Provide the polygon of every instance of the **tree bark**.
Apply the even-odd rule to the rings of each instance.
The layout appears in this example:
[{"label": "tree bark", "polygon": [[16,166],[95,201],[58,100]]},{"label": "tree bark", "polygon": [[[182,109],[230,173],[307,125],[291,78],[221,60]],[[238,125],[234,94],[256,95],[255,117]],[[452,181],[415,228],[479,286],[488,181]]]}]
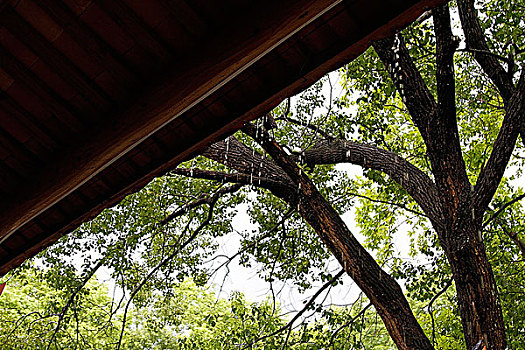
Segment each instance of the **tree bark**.
[{"label": "tree bark", "polygon": [[407,192],[418,204],[430,220],[434,226],[439,228],[443,227],[444,217],[439,195],[436,187],[433,181],[422,171],[401,157],[394,153],[377,147],[373,145],[363,144],[346,140],[336,139],[323,141],[311,148],[305,151],[301,158],[303,162],[310,165],[348,163],[358,165],[365,169],[371,169],[383,172],[389,176],[407,191]]},{"label": "tree bark", "polygon": [[498,60],[491,52],[478,19],[474,4],[474,0],[458,0],[458,10],[468,49],[473,49],[474,57],[484,71],[497,87],[504,101],[508,100],[512,95],[514,90],[514,86],[512,82],[512,76],[508,74],[498,61]]},{"label": "tree bark", "polygon": [[440,235],[442,244],[450,264],[455,282],[458,302],[467,349],[471,349],[481,340],[490,349],[506,349],[506,337],[499,296],[491,267],[489,263],[481,236],[480,225],[467,218],[468,214],[465,210],[458,218],[456,227]]}]

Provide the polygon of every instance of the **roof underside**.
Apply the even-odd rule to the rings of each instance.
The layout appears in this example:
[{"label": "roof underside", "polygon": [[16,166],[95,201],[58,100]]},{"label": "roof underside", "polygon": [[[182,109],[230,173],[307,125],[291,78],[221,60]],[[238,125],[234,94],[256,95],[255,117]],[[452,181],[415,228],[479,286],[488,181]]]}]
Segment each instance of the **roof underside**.
[{"label": "roof underside", "polygon": [[232,133],[245,122],[266,113],[285,98],[309,86],[326,73],[339,67],[364,51],[371,40],[390,34],[406,25],[442,0],[285,0],[220,0],[93,0],[22,0],[0,1],[0,250],[0,275],[4,274],[98,213],[209,145]]}]

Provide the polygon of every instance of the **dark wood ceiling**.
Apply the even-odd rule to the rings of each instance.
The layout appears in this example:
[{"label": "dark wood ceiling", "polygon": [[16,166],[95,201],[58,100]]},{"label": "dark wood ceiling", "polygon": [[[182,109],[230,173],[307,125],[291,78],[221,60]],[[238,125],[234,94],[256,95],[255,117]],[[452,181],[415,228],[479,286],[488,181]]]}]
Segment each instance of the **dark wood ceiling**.
[{"label": "dark wood ceiling", "polygon": [[341,66],[363,52],[372,40],[390,34],[406,25],[443,0],[264,0],[20,0],[0,1],[0,275],[4,274],[98,213],[159,175],[277,105],[281,100],[309,86],[326,73]]}]

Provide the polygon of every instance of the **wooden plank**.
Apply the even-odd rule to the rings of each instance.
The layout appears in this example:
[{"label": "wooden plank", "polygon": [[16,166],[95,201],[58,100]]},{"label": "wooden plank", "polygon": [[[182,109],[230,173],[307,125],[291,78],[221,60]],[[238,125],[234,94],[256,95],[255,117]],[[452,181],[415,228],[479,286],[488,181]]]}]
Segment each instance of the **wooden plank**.
[{"label": "wooden plank", "polygon": [[173,16],[180,22],[189,33],[195,37],[198,38],[202,37],[207,31],[208,27],[204,19],[199,16],[184,0],[161,0],[162,5],[166,7]]},{"label": "wooden plank", "polygon": [[[12,185],[17,185],[21,186],[24,182],[24,179],[18,174],[6,163],[9,158],[4,158],[0,164],[0,187],[1,191],[5,193],[2,197],[2,200],[8,201],[14,196],[16,192],[12,190],[14,186]],[[3,147],[1,151],[0,149],[0,153],[4,152]]]},{"label": "wooden plank", "polygon": [[[37,175],[33,184],[20,191],[19,197],[6,205],[0,222],[0,243],[8,237],[19,227],[51,206],[83,184],[149,136],[214,92],[289,37],[340,2],[339,0],[292,0],[285,2],[279,1],[265,2],[263,8],[255,8],[235,23],[200,52],[194,54],[199,60],[191,59],[178,66],[181,70],[124,113],[112,120],[87,142],[65,152]],[[238,28],[245,28],[241,32]]]},{"label": "wooden plank", "polygon": [[60,77],[74,88],[81,94],[90,99],[93,103],[104,106],[108,104],[109,99],[107,95],[67,58],[58,50],[41,34],[37,31],[29,24],[12,8],[7,5],[0,13],[0,21],[4,27],[8,28],[9,32],[34,52],[38,57],[55,71]]},{"label": "wooden plank", "polygon": [[122,83],[128,83],[132,84],[136,83],[136,77],[131,73],[132,69],[118,54],[110,45],[100,38],[100,36],[92,30],[75,15],[65,4],[60,1],[52,0],[39,0],[38,5],[77,42],[81,44],[81,46],[98,65],[106,68],[113,77]]},{"label": "wooden plank", "polygon": [[43,125],[36,122],[32,116],[7,94],[2,92],[0,95],[0,116],[3,116],[0,120],[0,126],[9,131],[14,129],[19,130],[24,134],[20,141],[25,142],[28,138],[33,137],[38,140],[41,145],[49,150],[53,150],[57,148],[56,136],[52,133]]},{"label": "wooden plank", "polygon": [[94,2],[112,18],[126,33],[130,35],[133,40],[141,47],[149,51],[161,60],[165,61],[169,60],[172,54],[168,45],[162,41],[160,37],[131,9],[124,3],[120,0],[114,0],[110,1],[104,0],[95,0]]},{"label": "wooden plank", "polygon": [[22,82],[26,87],[34,92],[49,108],[55,114],[68,125],[74,129],[79,129],[81,124],[78,118],[78,112],[62,97],[52,89],[29,69],[16,59],[6,50],[0,45],[0,66],[9,74],[18,81]]},{"label": "wooden plank", "polygon": [[36,165],[41,165],[41,159],[38,158],[37,155],[27,148],[24,144],[20,142],[10,134],[0,127],[0,146],[7,150],[16,161],[16,164],[19,164],[17,169],[30,169]]}]

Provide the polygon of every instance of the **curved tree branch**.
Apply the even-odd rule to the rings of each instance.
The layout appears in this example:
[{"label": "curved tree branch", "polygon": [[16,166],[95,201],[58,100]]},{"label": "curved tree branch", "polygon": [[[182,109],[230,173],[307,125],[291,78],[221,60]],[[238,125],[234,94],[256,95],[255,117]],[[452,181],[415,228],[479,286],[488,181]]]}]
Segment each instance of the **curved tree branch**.
[{"label": "curved tree branch", "polygon": [[[435,185],[427,175],[407,161],[392,152],[381,149],[372,145],[368,145],[337,139],[322,141],[299,156],[295,155],[289,157],[294,160],[303,162],[309,165],[347,163],[352,163],[370,169],[379,170],[390,176],[404,188],[420,206],[426,214],[437,227],[441,227],[443,220],[443,213],[440,207],[439,197]],[[254,184],[260,187],[270,190],[280,187],[284,190],[289,190],[295,186],[288,175],[271,159],[264,157],[250,149],[233,137],[228,141],[222,141],[211,146],[204,152],[203,156],[222,163],[242,173],[230,174],[194,169],[175,169],[170,173],[214,180],[248,184]],[[245,173],[252,170],[256,165],[255,175],[249,175]]]},{"label": "curved tree branch", "polygon": [[[357,143],[350,141],[337,139],[322,141],[299,156],[295,155],[290,156],[290,159],[303,162],[309,165],[347,163],[355,164],[370,169],[381,171],[390,176],[404,188],[420,206],[427,215],[437,227],[441,227],[443,220],[443,216],[436,187],[430,178],[416,167],[396,154],[371,145]],[[277,187],[295,188],[294,184],[288,175],[270,159],[255,153],[232,136],[228,144],[224,141],[215,144],[207,149],[203,154],[207,158],[218,161],[242,173],[228,174],[196,169],[175,169],[171,173],[215,180],[248,184],[252,183],[260,187],[271,190]],[[257,176],[246,175],[255,164],[259,168],[255,172]]]},{"label": "curved tree branch", "polygon": [[290,190],[294,187],[292,182],[285,178],[278,178],[276,175],[271,178],[252,176],[251,174],[239,173],[227,173],[215,171],[198,169],[192,169],[178,168],[170,171],[170,174],[178,175],[182,175],[187,177],[210,180],[248,185],[252,185],[270,190]]},{"label": "curved tree branch", "polygon": [[505,109],[506,113],[489,159],[479,174],[474,193],[474,200],[477,205],[478,216],[480,215],[487,209],[490,202],[497,189],[506,169],[520,132],[523,135],[525,107],[525,71],[523,71],[517,87],[511,97],[505,104]]},{"label": "curved tree branch", "polygon": [[202,155],[207,158],[225,165],[241,173],[251,175],[252,177],[267,178],[276,181],[291,181],[284,171],[268,158],[249,148],[234,137],[230,137],[224,141],[217,142],[204,151]]},{"label": "curved tree branch", "polygon": [[455,112],[454,93],[454,74],[452,60],[455,47],[450,28],[450,20],[447,7],[443,7],[433,11],[436,23],[436,32],[438,64],[437,74],[439,104],[435,101],[413,61],[405,44],[400,35],[375,42],[373,46],[380,58],[388,69],[392,80],[403,98],[409,112],[425,143],[431,164],[436,186],[445,218],[450,223],[455,222],[457,215],[456,211],[460,202],[467,202],[470,197],[470,185],[461,152]]},{"label": "curved tree branch", "polygon": [[444,219],[436,186],[430,178],[419,169],[401,157],[394,153],[377,147],[372,145],[362,144],[345,140],[334,140],[321,142],[311,149],[305,151],[302,157],[306,164],[334,164],[347,162],[358,165],[364,168],[378,170],[388,175],[403,187],[420,206],[427,215],[437,227],[441,227]]},{"label": "curved tree branch", "polygon": [[373,43],[372,46],[387,69],[394,84],[401,95],[406,106],[422,136],[426,144],[429,138],[428,131],[428,126],[436,109],[436,103],[431,93],[414,63],[404,42],[401,36],[399,35],[395,37],[388,37]]}]

